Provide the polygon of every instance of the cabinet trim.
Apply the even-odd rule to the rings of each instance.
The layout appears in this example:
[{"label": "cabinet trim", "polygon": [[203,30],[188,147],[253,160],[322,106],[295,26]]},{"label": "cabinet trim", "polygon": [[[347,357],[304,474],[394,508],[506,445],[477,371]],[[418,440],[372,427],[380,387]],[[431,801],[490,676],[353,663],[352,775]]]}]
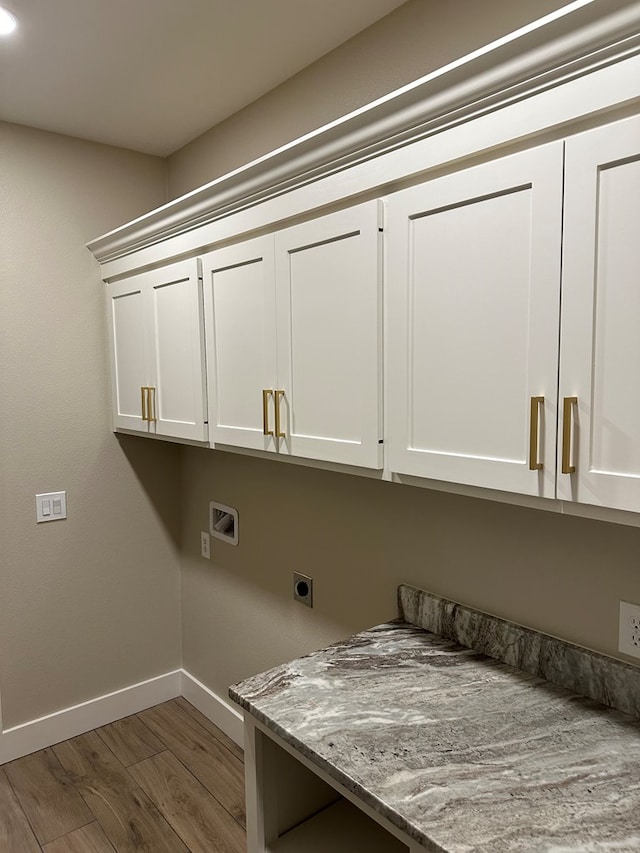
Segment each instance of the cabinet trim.
[{"label": "cabinet trim", "polygon": [[636,0],[579,0],[493,42],[341,118],[303,136],[87,244],[98,261],[103,264],[128,255],[288,192],[426,137],[551,88],[640,51],[640,2]]}]

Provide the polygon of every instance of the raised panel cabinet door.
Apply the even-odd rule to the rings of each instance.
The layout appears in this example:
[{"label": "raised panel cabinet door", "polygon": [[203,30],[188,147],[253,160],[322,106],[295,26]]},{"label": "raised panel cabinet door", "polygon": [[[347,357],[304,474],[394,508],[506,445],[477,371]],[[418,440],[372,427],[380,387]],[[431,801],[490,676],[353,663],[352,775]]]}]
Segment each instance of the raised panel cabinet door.
[{"label": "raised panel cabinet door", "polygon": [[388,320],[386,388],[387,392],[388,464],[392,472],[552,498],[555,491],[555,453],[561,242],[563,144],[558,142],[472,167],[393,194],[387,202],[386,308]]},{"label": "raised panel cabinet door", "polygon": [[275,295],[273,236],[268,235],[214,251],[202,257],[205,301],[210,440],[215,443],[275,452],[273,392],[276,386]]},{"label": "raised panel cabinet door", "polygon": [[559,426],[558,457],[558,498],[640,512],[640,243],[638,227],[640,222],[640,118],[634,117],[572,137],[566,142],[565,204],[562,321],[560,371],[560,394],[563,404]]},{"label": "raised panel cabinet door", "polygon": [[208,438],[206,419],[206,388],[203,311],[199,259],[189,259],[142,275],[147,287],[149,308],[148,312],[151,373],[151,387],[150,402],[153,418],[152,429],[158,435],[204,442]]},{"label": "raised panel cabinet door", "polygon": [[275,235],[278,366],[277,414],[280,428],[279,451],[296,456],[372,468],[382,468],[381,271],[380,267],[381,227],[381,202],[373,201],[282,230]]},{"label": "raised panel cabinet door", "polygon": [[149,377],[146,354],[147,350],[145,316],[145,299],[144,288],[137,276],[124,281],[106,286],[109,350],[111,374],[112,416],[114,430],[133,430],[145,433],[149,431],[149,422],[143,419],[143,387],[148,385]]}]

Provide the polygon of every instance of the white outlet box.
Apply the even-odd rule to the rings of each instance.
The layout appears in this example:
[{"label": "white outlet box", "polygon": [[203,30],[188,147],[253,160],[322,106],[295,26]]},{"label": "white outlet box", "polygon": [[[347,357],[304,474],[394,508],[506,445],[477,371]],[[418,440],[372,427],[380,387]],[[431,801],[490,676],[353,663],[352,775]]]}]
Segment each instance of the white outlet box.
[{"label": "white outlet box", "polygon": [[633,604],[625,601],[620,601],[619,628],[619,651],[625,654],[636,657],[640,657],[640,605]]},{"label": "white outlet box", "polygon": [[201,531],[201,556],[206,559],[210,559],[210,534],[205,531]]}]

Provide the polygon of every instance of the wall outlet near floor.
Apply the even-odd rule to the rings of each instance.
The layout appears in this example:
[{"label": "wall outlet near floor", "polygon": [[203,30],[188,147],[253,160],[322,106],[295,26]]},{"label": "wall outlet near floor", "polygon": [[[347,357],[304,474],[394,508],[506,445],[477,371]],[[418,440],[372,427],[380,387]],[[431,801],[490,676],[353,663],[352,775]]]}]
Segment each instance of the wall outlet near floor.
[{"label": "wall outlet near floor", "polygon": [[210,534],[205,531],[201,531],[201,555],[203,558],[210,559]]},{"label": "wall outlet near floor", "polygon": [[633,604],[625,601],[620,601],[619,629],[619,651],[635,657],[640,657],[640,605]]},{"label": "wall outlet near floor", "polygon": [[313,580],[311,577],[298,572],[293,572],[293,596],[295,600],[309,607],[313,607]]}]

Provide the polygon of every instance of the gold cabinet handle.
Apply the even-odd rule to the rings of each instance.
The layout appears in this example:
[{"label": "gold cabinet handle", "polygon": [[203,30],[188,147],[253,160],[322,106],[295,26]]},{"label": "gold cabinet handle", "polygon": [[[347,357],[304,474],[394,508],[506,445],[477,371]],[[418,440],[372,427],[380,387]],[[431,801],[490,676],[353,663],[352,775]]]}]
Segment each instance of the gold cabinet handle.
[{"label": "gold cabinet handle", "polygon": [[575,465],[571,465],[571,443],[572,421],[572,408],[578,401],[576,396],[565,397],[563,401],[563,428],[562,451],[562,461],[561,470],[563,474],[571,474],[575,472]]},{"label": "gold cabinet handle", "polygon": [[141,386],[141,411],[142,421],[147,421],[148,419],[147,413],[146,398],[146,390],[147,390],[145,386]]},{"label": "gold cabinet handle", "polygon": [[544,405],[544,396],[531,397],[530,414],[530,436],[529,459],[529,470],[543,470],[543,463],[538,460],[539,430],[539,417],[540,407]]},{"label": "gold cabinet handle", "polygon": [[148,409],[149,415],[147,419],[150,423],[157,423],[156,404],[156,387],[147,387],[148,401]]},{"label": "gold cabinet handle", "polygon": [[285,438],[285,433],[280,431],[280,398],[284,396],[285,392],[282,390],[275,390],[274,393],[275,421],[275,436],[278,438]]},{"label": "gold cabinet handle", "polygon": [[269,396],[273,394],[273,390],[269,389],[263,389],[262,394],[263,416],[263,435],[268,436],[273,436],[274,434],[272,430],[269,430],[268,415],[268,404]]}]

